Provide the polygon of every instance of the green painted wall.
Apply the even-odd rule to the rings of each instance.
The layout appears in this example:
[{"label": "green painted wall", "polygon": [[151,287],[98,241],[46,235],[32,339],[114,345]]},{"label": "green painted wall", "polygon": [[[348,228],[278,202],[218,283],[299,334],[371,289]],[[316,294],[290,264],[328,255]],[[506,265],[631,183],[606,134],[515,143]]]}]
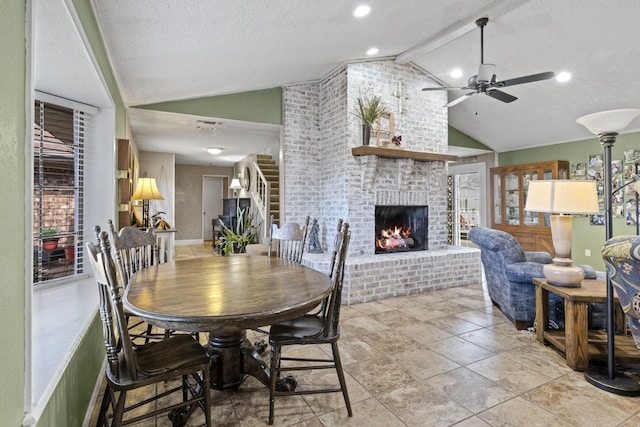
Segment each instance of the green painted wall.
[{"label": "green painted wall", "polygon": [[448,126],[448,145],[462,147],[489,150],[493,151],[492,149],[481,143],[476,140],[475,139],[451,126]]},{"label": "green painted wall", "polygon": [[136,108],[194,115],[273,124],[282,124],[282,87],[233,94],[151,104],[136,106]]},{"label": "green painted wall", "polygon": [[[549,160],[568,160],[572,166],[578,163],[586,163],[590,154],[603,154],[603,149],[599,141],[595,138],[536,148],[513,151],[499,154],[499,165],[503,166]],[[591,226],[587,217],[578,217],[573,220],[572,258],[575,263],[592,265],[597,271],[604,271],[604,264],[601,257],[600,252],[605,240],[605,230],[603,226]],[[638,149],[640,145],[640,133],[631,133],[619,136],[612,150],[612,160],[623,160],[623,151],[631,149]],[[613,236],[635,234],[635,226],[628,226],[623,218],[614,218],[613,225]],[[590,257],[585,256],[586,248],[592,252]]]},{"label": "green painted wall", "polygon": [[26,48],[25,39],[26,1],[0,0],[0,26],[2,33],[0,40],[0,92],[2,96],[0,107],[0,197],[3,202],[3,221],[10,227],[4,227],[3,237],[0,241],[0,251],[3,255],[0,287],[2,294],[0,301],[0,346],[2,357],[0,368],[0,383],[2,387],[0,394],[0,412],[3,426],[20,426],[24,414],[25,359],[25,231],[31,215],[26,209],[24,201],[25,187],[25,155],[26,103],[25,99],[26,83]]}]

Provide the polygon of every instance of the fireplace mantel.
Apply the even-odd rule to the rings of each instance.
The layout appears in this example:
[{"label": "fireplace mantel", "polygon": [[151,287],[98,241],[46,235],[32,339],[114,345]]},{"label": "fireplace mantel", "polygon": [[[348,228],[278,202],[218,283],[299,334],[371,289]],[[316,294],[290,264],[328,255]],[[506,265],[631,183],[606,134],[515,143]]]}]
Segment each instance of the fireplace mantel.
[{"label": "fireplace mantel", "polygon": [[375,181],[378,168],[378,159],[384,158],[389,159],[398,159],[401,165],[397,169],[397,176],[396,181],[399,189],[405,190],[407,185],[407,177],[411,176],[413,167],[415,162],[432,162],[436,161],[445,162],[458,160],[458,156],[427,152],[419,152],[400,149],[387,148],[372,146],[359,146],[352,149],[352,155],[361,158],[361,164],[364,166],[361,177],[361,188],[365,190],[371,190]]},{"label": "fireplace mantel", "polygon": [[355,156],[359,156],[374,155],[381,158],[402,159],[412,159],[416,161],[456,161],[460,159],[456,156],[437,153],[412,151],[400,149],[386,148],[374,146],[359,146],[352,148],[352,154]]}]

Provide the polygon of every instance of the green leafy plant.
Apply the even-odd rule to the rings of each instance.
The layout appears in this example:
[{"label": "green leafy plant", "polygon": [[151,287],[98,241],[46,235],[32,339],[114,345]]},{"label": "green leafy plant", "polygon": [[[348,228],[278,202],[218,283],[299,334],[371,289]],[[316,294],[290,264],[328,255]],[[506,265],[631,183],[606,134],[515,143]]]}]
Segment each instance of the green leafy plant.
[{"label": "green leafy plant", "polygon": [[59,234],[59,231],[57,227],[46,227],[41,230],[41,236],[44,238],[50,238]]},{"label": "green leafy plant", "polygon": [[254,223],[254,217],[247,209],[239,209],[235,231],[227,227],[220,221],[223,228],[223,233],[219,240],[223,254],[228,255],[235,253],[244,253],[247,245],[257,242],[258,230],[258,225]]},{"label": "green leafy plant", "polygon": [[383,114],[389,113],[388,109],[381,97],[376,95],[370,96],[365,95],[357,98],[357,104],[354,115],[360,119],[363,124],[371,125]]}]

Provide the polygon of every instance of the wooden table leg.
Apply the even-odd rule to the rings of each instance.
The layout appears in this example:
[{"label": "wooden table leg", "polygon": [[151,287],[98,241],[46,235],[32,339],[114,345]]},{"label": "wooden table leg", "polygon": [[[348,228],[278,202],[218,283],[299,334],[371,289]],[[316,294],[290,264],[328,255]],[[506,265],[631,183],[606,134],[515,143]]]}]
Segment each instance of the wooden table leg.
[{"label": "wooden table leg", "polygon": [[540,285],[536,285],[536,317],[535,322],[536,340],[544,344],[544,332],[548,326],[549,320],[549,298],[548,291],[544,289]]},{"label": "wooden table leg", "polygon": [[588,303],[584,302],[575,302],[564,300],[565,310],[566,361],[568,366],[577,371],[584,371],[588,364]]}]

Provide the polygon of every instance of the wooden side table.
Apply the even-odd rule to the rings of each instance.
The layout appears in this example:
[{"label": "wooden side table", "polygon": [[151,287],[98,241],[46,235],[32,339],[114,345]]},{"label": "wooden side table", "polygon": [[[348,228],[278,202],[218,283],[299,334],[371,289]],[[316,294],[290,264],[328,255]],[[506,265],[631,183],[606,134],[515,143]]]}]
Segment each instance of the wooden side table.
[{"label": "wooden side table", "polygon": [[[536,339],[543,344],[550,343],[565,353],[567,365],[576,371],[584,371],[589,362],[589,356],[606,360],[607,348],[607,342],[606,331],[588,331],[588,303],[592,302],[601,303],[606,303],[606,288],[604,280],[584,280],[581,287],[562,287],[548,284],[544,278],[534,278],[533,282],[536,286]],[[636,360],[640,358],[640,353],[630,341],[630,337],[626,336],[626,320],[616,294],[615,321],[617,330],[621,331],[622,335],[616,336],[616,358],[632,359]],[[549,330],[549,293],[555,294],[563,298],[565,310],[565,330]]]}]

